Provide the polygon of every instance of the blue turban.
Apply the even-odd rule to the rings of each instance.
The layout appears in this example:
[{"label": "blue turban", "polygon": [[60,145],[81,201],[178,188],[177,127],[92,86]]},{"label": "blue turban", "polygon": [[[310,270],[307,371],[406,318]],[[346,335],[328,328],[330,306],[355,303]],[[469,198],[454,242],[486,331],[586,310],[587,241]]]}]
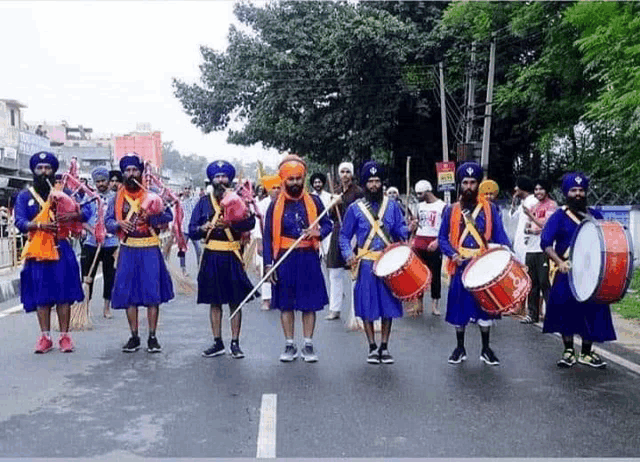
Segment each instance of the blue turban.
[{"label": "blue turban", "polygon": [[463,179],[468,177],[476,179],[479,183],[483,178],[483,170],[481,166],[475,162],[465,162],[458,167],[456,171],[456,182],[461,183]]},{"label": "blue turban", "polygon": [[361,169],[360,179],[361,185],[365,185],[371,177],[377,177],[383,180],[384,171],[382,166],[377,162],[373,160],[369,160],[363,165]]},{"label": "blue turban", "polygon": [[101,180],[109,180],[109,170],[105,167],[96,167],[91,173],[92,178],[94,182]]},{"label": "blue turban", "polygon": [[236,172],[234,167],[229,162],[222,160],[218,160],[209,164],[206,170],[207,177],[212,181],[216,174],[225,174],[228,178],[230,182],[233,181]]},{"label": "blue turban", "polygon": [[585,192],[589,186],[589,179],[586,175],[581,172],[572,172],[564,175],[562,181],[562,190],[565,196],[566,196],[571,188],[575,187],[579,187],[584,188]]},{"label": "blue turban", "polygon": [[54,154],[46,151],[42,151],[32,155],[30,159],[30,168],[33,173],[35,173],[35,169],[38,164],[46,164],[50,165],[54,173],[58,170],[59,166],[59,162]]},{"label": "blue turban", "polygon": [[119,163],[120,169],[123,172],[123,174],[127,167],[132,165],[139,169],[142,173],[144,170],[144,162],[140,158],[136,152],[132,152],[126,154],[121,158]]}]

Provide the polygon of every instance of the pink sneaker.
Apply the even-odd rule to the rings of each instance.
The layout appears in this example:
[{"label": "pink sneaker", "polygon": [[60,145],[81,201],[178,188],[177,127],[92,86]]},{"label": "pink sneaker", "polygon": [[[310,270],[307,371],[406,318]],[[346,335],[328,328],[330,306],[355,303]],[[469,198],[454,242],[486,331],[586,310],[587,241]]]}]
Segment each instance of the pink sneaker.
[{"label": "pink sneaker", "polygon": [[60,351],[64,353],[68,353],[73,352],[74,348],[74,346],[71,337],[67,334],[62,334],[59,339],[59,347]]},{"label": "pink sneaker", "polygon": [[52,349],[53,348],[53,344],[52,340],[48,338],[44,335],[41,335],[36,344],[35,349],[35,353],[38,354],[42,354],[46,353]]}]

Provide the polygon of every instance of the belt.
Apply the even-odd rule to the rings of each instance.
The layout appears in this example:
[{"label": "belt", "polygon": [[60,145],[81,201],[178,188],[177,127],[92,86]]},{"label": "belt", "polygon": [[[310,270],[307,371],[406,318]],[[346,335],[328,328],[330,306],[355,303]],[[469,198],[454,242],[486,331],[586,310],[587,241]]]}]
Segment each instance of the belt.
[{"label": "belt", "polygon": [[478,255],[482,252],[482,249],[471,248],[459,247],[458,252],[461,257],[466,259],[474,257]]},{"label": "belt", "polygon": [[[293,246],[293,245],[297,239],[290,238],[282,235],[281,240],[281,244],[280,249],[288,249]],[[315,241],[303,239],[298,245],[297,248],[315,248]]]},{"label": "belt", "polygon": [[227,241],[213,240],[209,240],[205,245],[206,249],[214,251],[227,251],[231,252],[236,251],[240,251],[241,247],[240,241]]},{"label": "belt", "polygon": [[383,252],[381,251],[369,251],[362,249],[359,248],[357,254],[357,258],[360,259],[373,261],[377,261],[379,259]]},{"label": "belt", "polygon": [[149,236],[151,237],[137,238],[133,237],[129,237],[121,244],[130,247],[152,247],[160,245],[160,239],[156,236]]}]

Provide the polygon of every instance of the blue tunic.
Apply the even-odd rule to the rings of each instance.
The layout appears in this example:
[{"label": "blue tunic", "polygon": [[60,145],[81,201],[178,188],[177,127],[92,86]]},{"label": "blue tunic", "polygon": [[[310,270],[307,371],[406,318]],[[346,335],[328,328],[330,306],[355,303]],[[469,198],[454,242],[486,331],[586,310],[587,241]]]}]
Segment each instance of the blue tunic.
[{"label": "blue tunic", "polygon": [[[98,203],[94,201],[87,205],[90,211],[90,216],[87,223],[94,228],[98,220]],[[119,243],[116,234],[108,233],[102,245],[103,248],[117,247]],[[111,200],[116,194],[112,191],[108,191],[105,193],[98,193],[100,196],[106,208]],[[96,239],[94,235],[89,232],[84,245],[88,245],[93,247],[97,247]]]},{"label": "blue tunic", "polygon": [[[84,296],[81,283],[79,266],[75,255],[67,239],[61,239],[56,242],[60,258],[56,261],[37,261],[33,259],[26,259],[21,274],[21,301],[26,312],[34,311],[38,307],[51,306],[55,304],[72,303],[83,300]],[[22,190],[17,197],[14,211],[16,227],[23,233],[27,232],[28,223],[33,220],[40,210],[39,204],[32,196],[28,190]],[[86,222],[90,212],[86,205],[82,210],[82,220]]]},{"label": "blue tunic", "polygon": [[[174,298],[172,282],[159,246],[143,247],[131,247],[124,244],[120,246],[111,301],[113,309],[125,309],[132,306],[157,306]],[[115,196],[110,200],[105,219],[107,232],[114,234],[120,229],[115,217]],[[150,226],[156,227],[170,222],[173,217],[170,209],[166,208],[164,212],[148,218]],[[142,238],[151,236],[151,232],[138,228],[128,237]],[[126,200],[123,206],[125,216],[129,206]]]},{"label": "blue tunic", "polygon": [[[446,321],[455,326],[465,326],[470,322],[476,322],[480,320],[499,319],[499,315],[490,315],[481,308],[471,292],[464,288],[462,281],[462,275],[469,262],[469,260],[458,266],[451,280],[448,293]],[[444,211],[438,238],[439,245],[444,255],[451,258],[458,253],[449,240],[449,233],[451,221],[452,206],[447,206]],[[488,242],[505,245],[510,247],[511,245],[505,231],[497,207],[491,203],[492,235]],[[477,229],[483,236],[487,221],[483,210],[481,210],[475,222]],[[472,236],[468,235],[462,243],[463,247],[476,249],[480,247]],[[464,221],[461,219],[461,226],[464,230]]]},{"label": "blue tunic", "polygon": [[[276,270],[278,280],[276,284],[272,285],[272,307],[285,311],[321,311],[329,302],[324,279],[321,269],[318,251],[312,248],[295,248],[287,258]],[[281,230],[282,236],[297,239],[309,225],[309,222],[303,200],[286,200],[283,213]],[[272,229],[274,208],[276,201],[272,201],[266,213],[263,243],[263,262],[265,266],[274,264]],[[319,221],[321,240],[330,234],[332,228],[332,223],[326,215]],[[318,196],[310,195],[315,204],[318,216],[323,212],[324,208]],[[285,253],[286,249],[281,249],[277,257]]]},{"label": "blue tunic", "polygon": [[[240,260],[234,252],[228,251],[216,251],[205,248],[198,275],[198,288],[197,303],[203,303],[216,305],[229,304],[239,304],[253,288]],[[214,217],[214,211],[209,196],[205,195],[199,199],[192,212],[189,224],[189,237],[193,240],[205,239],[207,235],[198,228]],[[230,225],[231,233],[234,241],[239,241],[242,232],[253,230],[255,223],[255,215],[250,215],[247,219]],[[210,241],[218,241],[229,242],[227,235],[223,229],[214,229],[209,236]]]},{"label": "blue tunic", "polygon": [[[381,278],[377,277],[373,272],[374,261],[361,259],[358,276],[354,290],[354,306],[355,314],[366,321],[373,321],[380,318],[395,318],[402,317],[402,302],[396,298]],[[340,250],[346,261],[353,256],[351,245],[351,239],[355,234],[358,248],[363,248],[371,229],[371,225],[358,205],[359,200],[348,207],[340,234]],[[383,227],[393,241],[405,241],[408,237],[408,231],[401,208],[396,201],[390,200],[382,220],[384,225]],[[380,237],[375,235],[368,250],[375,251],[382,251],[386,246]],[[370,207],[377,213],[380,207],[380,203],[372,202]]]},{"label": "blue tunic", "polygon": [[[578,334],[585,340],[596,342],[612,341],[616,339],[609,305],[590,302],[579,303],[574,297],[569,286],[569,275],[557,271],[550,291],[544,323],[543,332],[548,333],[558,332],[567,336]],[[562,258],[569,247],[578,226],[562,209],[557,209],[544,226],[541,236],[541,246],[542,250],[552,246],[558,255]],[[596,209],[588,209],[595,219],[602,219],[602,215]]]}]

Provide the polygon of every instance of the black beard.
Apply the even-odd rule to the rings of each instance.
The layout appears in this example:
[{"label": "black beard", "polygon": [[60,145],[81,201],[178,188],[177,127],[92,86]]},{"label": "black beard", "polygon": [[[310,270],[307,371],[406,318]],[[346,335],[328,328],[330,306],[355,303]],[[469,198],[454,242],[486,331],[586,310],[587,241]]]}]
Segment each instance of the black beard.
[{"label": "black beard", "polygon": [[462,191],[460,198],[462,204],[462,208],[470,208],[477,203],[478,194],[477,190],[468,189]]},{"label": "black beard", "polygon": [[289,186],[285,185],[285,188],[289,196],[295,198],[300,197],[303,189],[302,186],[297,185]]},{"label": "black beard", "polygon": [[576,198],[578,197],[572,198],[568,197],[567,199],[567,203],[568,207],[572,210],[577,211],[584,213],[588,212],[587,211],[587,206],[586,197],[580,198]]},{"label": "black beard", "polygon": [[54,174],[47,176],[43,174],[42,175],[34,176],[34,188],[37,193],[45,200],[48,196],[52,186],[55,182],[55,176]]},{"label": "black beard", "polygon": [[379,189],[375,192],[370,191],[368,188],[365,188],[364,194],[365,198],[368,202],[372,202],[381,203],[383,199],[383,192],[381,188]]},{"label": "black beard", "polygon": [[219,201],[222,199],[225,192],[227,188],[225,184],[221,183],[215,183],[213,184],[214,194],[215,198]]},{"label": "black beard", "polygon": [[124,184],[126,189],[130,191],[137,191],[141,188],[140,187],[137,180],[134,176],[130,176],[124,180]]}]

